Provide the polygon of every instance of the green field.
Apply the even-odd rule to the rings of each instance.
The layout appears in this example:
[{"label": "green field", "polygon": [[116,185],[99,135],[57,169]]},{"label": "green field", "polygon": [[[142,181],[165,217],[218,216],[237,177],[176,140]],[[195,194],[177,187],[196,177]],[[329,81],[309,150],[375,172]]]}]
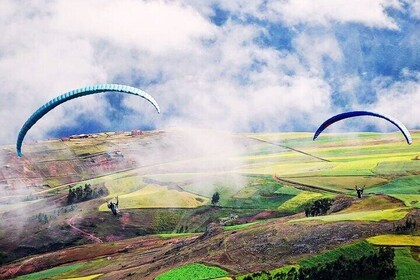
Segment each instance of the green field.
[{"label": "green field", "polygon": [[[324,252],[318,255],[312,256],[308,258],[303,259],[292,265],[288,265],[269,271],[272,277],[277,273],[285,272],[287,273],[290,269],[294,268],[296,269],[302,267],[315,267],[326,263],[336,261],[341,255],[345,255],[348,258],[358,259],[362,256],[366,256],[378,252],[378,248],[374,246],[365,241],[361,241],[352,244],[341,246],[335,249]],[[243,279],[249,274],[237,276],[237,279]],[[268,279],[266,278],[260,278],[263,279]]]},{"label": "green field", "polygon": [[413,160],[418,154],[419,153],[415,153],[407,159],[403,161],[397,161],[381,162],[372,170],[377,174],[389,175],[396,174],[400,174],[404,175],[410,173],[408,172],[412,172],[420,170],[420,160]]},{"label": "green field", "polygon": [[[297,265],[287,265],[270,271],[269,272],[272,277],[276,274],[279,273],[286,273],[290,271],[292,269],[297,269],[301,266]],[[241,275],[240,275],[235,278],[235,279],[240,280],[242,280],[248,276],[252,276],[252,273],[249,274]],[[253,279],[260,280],[265,280],[268,278],[264,277],[259,277],[253,276]]]},{"label": "green field", "polygon": [[369,254],[377,252],[377,248],[365,241],[361,241],[353,244],[341,246],[337,248],[315,256],[307,258],[298,262],[299,265],[303,267],[311,267],[324,264],[325,263],[334,261],[338,259],[340,255],[344,255],[349,258],[355,258],[353,259],[359,258],[364,255],[369,255]]},{"label": "green field", "polygon": [[179,237],[188,237],[193,236],[196,234],[194,233],[160,233],[162,234],[157,234],[157,236],[161,237],[159,238],[167,239]]},{"label": "green field", "polygon": [[249,223],[241,224],[228,226],[224,226],[223,229],[226,230],[238,230],[246,228],[255,224],[260,223],[258,222],[251,222]]},{"label": "green field", "polygon": [[385,185],[370,189],[369,188],[369,192],[381,193],[390,194],[420,194],[420,175],[411,175],[413,176],[408,176],[400,178],[398,178]]},{"label": "green field", "polygon": [[18,277],[17,279],[22,280],[28,280],[49,279],[62,279],[66,276],[69,276],[70,274],[83,266],[83,264],[74,264],[72,265],[57,267],[50,269],[30,274]]},{"label": "green field", "polygon": [[[101,180],[91,181],[97,183],[104,182],[109,192],[108,198],[118,196],[122,202],[120,208],[124,209],[158,207],[197,207],[207,204],[215,190],[221,194],[218,206],[247,209],[265,209],[295,212],[301,210],[305,204],[331,192],[331,196],[337,193],[355,194],[354,185],[365,185],[367,193],[387,193],[402,201],[409,207],[419,207],[420,201],[416,195],[420,194],[420,175],[410,175],[410,172],[418,170],[420,160],[414,160],[420,153],[416,139],[420,140],[418,132],[413,134],[413,146],[405,145],[397,133],[382,134],[368,133],[326,134],[316,141],[311,141],[311,133],[267,133],[265,134],[248,134],[243,136],[264,140],[268,143],[255,141],[244,154],[226,159],[236,166],[234,170],[227,170],[222,173],[208,172],[200,168],[198,172],[186,172],[182,170],[175,172],[141,175],[135,172],[107,177]],[[91,147],[99,143],[99,152],[110,145],[106,143],[106,137],[90,140],[91,146],[82,147],[77,141],[65,144],[77,150],[77,153],[94,152]],[[200,165],[212,164],[213,158],[187,159],[165,163],[159,167],[173,168],[184,163]],[[274,174],[288,181],[305,186],[305,191],[275,181],[270,177]],[[185,191],[176,193],[163,187],[176,183]],[[145,183],[145,177],[160,181],[159,185]],[[288,149],[288,145],[303,152],[298,152]],[[324,158],[331,161],[322,161],[310,155]],[[106,208],[105,204],[98,208],[103,212]],[[369,215],[367,220],[378,220]],[[395,174],[402,177],[397,178],[390,176]]]},{"label": "green field", "polygon": [[[274,180],[271,176],[239,175],[229,175],[215,176],[215,175],[202,178],[203,183],[200,185],[196,182],[192,184],[183,184],[179,182],[184,190],[203,195],[211,198],[212,194],[216,192],[220,193],[220,199],[218,206],[231,208],[250,209],[270,209],[275,210],[280,205],[300,192],[300,191],[292,187],[285,186]],[[213,185],[208,185],[207,182],[212,182]]]},{"label": "green field", "polygon": [[112,178],[108,178],[111,180],[106,180],[105,185],[105,186],[108,190],[109,193],[108,198],[110,198],[130,193],[134,192],[146,186],[147,184],[143,182],[143,177],[139,176],[125,176],[120,178],[118,177]]},{"label": "green field", "polygon": [[[326,191],[333,191],[343,193],[354,192],[355,185],[361,186],[365,185],[367,188],[378,185],[383,184],[388,182],[388,180],[384,178],[373,176],[334,176],[328,176],[323,176],[299,177],[287,177],[286,179],[293,182],[300,184],[308,185],[316,187],[321,188]],[[336,174],[342,172],[334,170],[333,173]],[[351,174],[358,173],[355,172]]]},{"label": "green field", "polygon": [[405,205],[409,207],[420,208],[420,194],[391,194],[389,195],[404,202]]},{"label": "green field", "polygon": [[[350,245],[345,245],[329,251],[301,260],[295,265],[289,265],[269,271],[272,277],[279,272],[288,272],[291,268],[308,267],[316,267],[337,260],[341,255],[345,255],[347,258],[358,259],[363,256],[367,256],[378,252],[378,248],[365,241],[361,241]],[[402,247],[393,249],[395,250],[394,263],[397,268],[397,275],[396,279],[406,280],[417,279],[420,274],[420,262],[416,261],[413,257],[409,247]],[[249,274],[237,276],[237,279],[243,279]],[[261,279],[267,279],[266,277]]]},{"label": "green field", "polygon": [[[360,236],[357,225],[362,224],[375,229],[378,222],[378,229],[387,228],[381,222],[403,223],[406,215],[416,215],[420,204],[420,132],[413,132],[413,145],[407,145],[399,133],[363,133],[323,134],[317,141],[312,141],[312,133],[272,133],[235,135],[240,152],[220,155],[182,152],[181,146],[172,146],[172,138],[183,144],[182,134],[164,132],[158,136],[133,138],[126,135],[102,135],[97,138],[82,139],[63,142],[49,141],[28,146],[28,161],[5,162],[0,175],[5,177],[3,185],[17,183],[6,188],[11,190],[22,184],[36,196],[37,200],[27,201],[3,197],[0,203],[0,214],[12,211],[27,213],[43,211],[51,216],[51,221],[44,226],[31,219],[31,238],[24,242],[45,247],[62,246],[42,235],[52,231],[54,238],[73,237],[71,247],[92,242],[83,231],[96,236],[102,241],[118,240],[150,234],[155,235],[152,242],[166,242],[170,252],[178,242],[189,242],[207,230],[210,223],[218,227],[217,237],[210,236],[204,241],[217,248],[211,241],[223,236],[224,240],[244,238],[259,258],[259,240],[272,229],[272,235],[290,228],[291,240],[303,240],[300,232],[292,230],[301,227],[335,227],[336,222],[354,225],[354,236]],[[315,256],[313,252],[305,252],[270,273],[285,272],[291,268],[315,266],[335,260],[342,254],[348,257],[357,257],[377,250],[377,246],[412,246],[411,254],[418,253],[418,230],[411,235],[382,234],[391,232],[384,229],[379,235],[357,243],[338,247]],[[188,247],[179,250],[184,258],[155,279],[209,279],[227,277],[228,272],[219,267],[187,262],[200,261],[205,258],[197,248],[200,242],[191,242],[191,256]],[[102,271],[90,263],[68,264],[23,276],[17,279],[61,279],[65,278],[92,279],[104,272],[104,277],[110,277],[107,263]],[[86,184],[105,189],[105,196],[75,203],[74,209],[66,213],[38,207],[45,201],[65,201],[69,185],[77,186]],[[305,207],[318,199],[336,197],[334,212],[324,216],[301,218]],[[408,248],[397,248],[396,255],[399,279],[409,279],[410,269],[417,272],[418,262],[411,257]],[[122,215],[114,218],[103,201],[117,197]],[[246,271],[232,260],[226,268],[230,271]],[[357,199],[355,185],[366,187],[363,199]],[[247,260],[252,268],[258,267],[260,260],[252,255]],[[212,208],[210,201],[215,192],[220,193],[220,201]],[[74,225],[84,231],[70,230],[67,222],[74,217]],[[0,240],[7,240],[7,230],[2,228]],[[125,156],[116,159],[111,157],[116,150]],[[17,240],[15,250],[26,249]],[[278,248],[268,248],[267,252],[278,254]],[[155,157],[144,154],[150,151],[159,151]],[[33,187],[45,181],[50,186]],[[220,227],[220,221],[227,221],[228,226]],[[127,256],[138,249],[128,249]],[[119,261],[125,264],[129,263],[122,257]],[[148,263],[155,271],[162,270]],[[272,269],[280,264],[270,263]],[[26,194],[18,194],[17,197],[24,198]],[[143,253],[139,247],[139,260]],[[178,255],[170,255],[176,260]],[[234,221],[228,219],[237,216]]]},{"label": "green field", "polygon": [[412,254],[411,256],[410,248],[404,247],[402,248],[395,248],[395,253],[394,262],[397,267],[397,275],[396,279],[399,280],[417,280],[419,279],[420,271],[420,262],[413,259]]},{"label": "green field", "polygon": [[95,269],[102,267],[108,263],[105,259],[98,259],[92,261],[76,263],[71,265],[61,266],[29,274],[17,277],[17,279],[24,280],[28,280],[55,279],[59,280],[66,279],[76,279],[85,280],[96,279],[103,274],[92,274],[85,276],[79,276],[87,273],[78,273],[81,271]]},{"label": "green field", "polygon": [[214,266],[209,266],[197,263],[191,264],[172,269],[160,275],[155,278],[157,280],[190,280],[211,279],[219,278],[229,275],[226,271]]}]

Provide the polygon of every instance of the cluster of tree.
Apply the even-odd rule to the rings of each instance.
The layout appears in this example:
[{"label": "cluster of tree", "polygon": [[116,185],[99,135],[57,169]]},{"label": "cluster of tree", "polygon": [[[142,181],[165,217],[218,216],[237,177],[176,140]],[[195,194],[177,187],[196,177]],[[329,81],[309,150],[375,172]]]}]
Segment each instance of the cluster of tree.
[{"label": "cluster of tree", "polygon": [[31,216],[30,220],[34,220],[39,221],[37,222],[41,224],[45,224],[49,223],[49,221],[51,217],[50,217],[46,214],[41,212],[36,215]]},{"label": "cluster of tree", "polygon": [[305,208],[305,213],[306,217],[313,216],[318,216],[327,214],[327,212],[330,208],[333,202],[333,200],[328,198],[324,198],[315,201]]},{"label": "cluster of tree", "polygon": [[30,201],[37,200],[39,197],[32,194],[30,194],[26,196],[23,200],[24,201]]},{"label": "cluster of tree", "polygon": [[96,198],[102,196],[106,194],[105,190],[102,188],[91,188],[91,184],[85,184],[84,187],[80,186],[74,188],[70,185],[67,200],[67,204],[71,204]]},{"label": "cluster of tree", "polygon": [[220,194],[217,192],[215,192],[212,197],[211,204],[214,206],[219,202],[220,198]]},{"label": "cluster of tree", "polygon": [[399,225],[395,227],[395,224],[394,226],[394,230],[397,232],[405,232],[415,230],[416,226],[416,222],[410,215],[406,220],[404,225]]},{"label": "cluster of tree", "polygon": [[7,262],[9,258],[9,254],[6,253],[2,251],[0,251],[0,265],[7,263]]},{"label": "cluster of tree", "polygon": [[256,279],[263,280],[296,280],[317,279],[321,280],[340,279],[379,279],[384,280],[395,279],[396,275],[396,267],[393,262],[394,256],[394,250],[390,247],[380,247],[378,252],[367,256],[363,256],[359,259],[350,259],[342,255],[335,261],[311,267],[293,268],[287,272],[279,272],[274,275],[266,271],[258,272],[252,274],[245,277],[244,280],[252,280]]},{"label": "cluster of tree", "polygon": [[187,225],[183,226],[185,225],[181,225],[181,227],[175,231],[178,233],[183,233],[188,232],[188,227]]},{"label": "cluster of tree", "polygon": [[60,216],[60,214],[74,211],[74,209],[75,209],[73,205],[69,205],[71,206],[62,207],[54,211],[54,214],[56,214],[56,216]]}]

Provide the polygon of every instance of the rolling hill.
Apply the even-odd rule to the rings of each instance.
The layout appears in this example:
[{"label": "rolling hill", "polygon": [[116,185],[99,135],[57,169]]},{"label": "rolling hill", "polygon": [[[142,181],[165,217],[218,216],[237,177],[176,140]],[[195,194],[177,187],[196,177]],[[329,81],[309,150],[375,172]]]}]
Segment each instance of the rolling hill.
[{"label": "rolling hill", "polygon": [[[0,147],[0,278],[42,279],[205,279],[217,277],[221,279],[240,278],[263,279],[267,276],[317,267],[347,258],[361,263],[355,256],[375,256],[383,246],[395,249],[396,279],[409,279],[419,274],[420,232],[420,132],[412,132],[413,144],[408,146],[398,133],[360,133],[324,134],[314,143],[311,133],[234,134],[201,130],[189,131],[175,130],[135,133],[113,132],[35,142],[24,145],[24,158],[17,158],[13,145]],[[324,199],[332,202],[325,215],[305,217],[305,209]],[[119,216],[113,216],[105,202],[119,197]],[[365,186],[363,199],[356,198],[355,185]],[[211,206],[212,194],[220,193],[220,201]],[[79,192],[75,200],[69,201],[70,188]]]}]

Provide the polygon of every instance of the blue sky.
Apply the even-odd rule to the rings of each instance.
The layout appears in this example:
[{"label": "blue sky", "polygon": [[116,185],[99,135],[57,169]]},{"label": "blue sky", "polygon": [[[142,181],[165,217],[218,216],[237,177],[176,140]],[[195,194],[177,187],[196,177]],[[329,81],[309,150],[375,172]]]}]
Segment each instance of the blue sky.
[{"label": "blue sky", "polygon": [[[238,132],[261,131],[314,131],[323,120],[334,114],[349,110],[370,110],[391,115],[399,119],[411,130],[420,129],[420,114],[417,107],[420,102],[420,0],[331,1],[327,0],[253,1],[156,1],[152,2],[133,0],[111,1],[40,1],[0,1],[0,99],[1,144],[12,144],[25,120],[40,106],[61,93],[77,88],[100,83],[122,83],[143,89],[153,96],[162,107],[162,114],[157,115],[148,103],[135,98],[108,93],[72,101],[55,109],[33,127],[28,137],[34,139],[103,131],[179,127],[212,128]],[[364,118],[357,122],[345,122],[330,131],[363,130],[388,131],[394,128],[380,120]]]}]

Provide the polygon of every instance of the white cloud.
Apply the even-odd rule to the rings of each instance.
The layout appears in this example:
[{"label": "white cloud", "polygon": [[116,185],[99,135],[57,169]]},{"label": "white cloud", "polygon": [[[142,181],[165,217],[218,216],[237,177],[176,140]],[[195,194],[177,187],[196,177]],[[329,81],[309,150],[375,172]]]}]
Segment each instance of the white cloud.
[{"label": "white cloud", "polygon": [[[420,102],[420,82],[417,78],[417,80],[402,81],[396,82],[389,86],[385,87],[378,87],[377,92],[378,98],[376,102],[370,106],[370,109],[375,112],[387,114],[400,120],[409,129],[415,129],[416,127],[420,127],[420,117],[418,105]],[[384,130],[389,129],[395,129],[386,125],[386,122],[382,125],[378,123],[377,125],[382,127]]]},{"label": "white cloud", "polygon": [[294,40],[294,47],[296,51],[305,61],[310,68],[314,71],[323,73],[323,61],[328,58],[336,62],[340,62],[343,58],[343,54],[342,53],[339,45],[335,37],[331,35],[312,35],[303,33],[296,36]]},{"label": "white cloud", "polygon": [[[387,9],[397,9],[401,10],[403,6],[399,0],[371,0],[367,1],[363,0],[348,1],[344,0],[319,0],[315,1],[309,0],[268,0],[251,1],[236,0],[226,1],[212,0],[213,4],[217,5],[241,18],[249,16],[273,22],[282,22],[292,26],[302,24],[325,26],[338,23],[358,23],[367,26],[377,28],[398,29],[398,26],[394,19],[387,14]],[[203,7],[200,0],[196,6],[207,12]]]},{"label": "white cloud", "polygon": [[361,81],[360,77],[356,75],[349,75],[351,76],[342,77],[340,80],[340,91],[344,93],[350,93],[352,92],[360,85]]},{"label": "white cloud", "polygon": [[[152,57],[150,64],[158,65],[165,76],[164,80],[150,88],[149,92],[158,93],[157,99],[161,101],[162,111],[173,115],[161,125],[180,126],[198,126],[240,131],[247,131],[254,129],[277,131],[280,127],[292,127],[291,119],[299,119],[315,111],[328,112],[330,107],[329,99],[330,91],[329,86],[320,78],[311,74],[300,62],[296,55],[261,46],[255,40],[263,30],[259,28],[228,22],[218,32],[213,44],[201,46],[201,50],[193,53],[178,51],[167,57]],[[138,65],[136,69],[146,69],[151,65],[147,64]],[[317,118],[313,118],[307,127],[311,127]]]},{"label": "white cloud", "polygon": [[268,6],[271,11],[271,20],[277,19],[285,22],[291,25],[301,24],[303,23],[319,25],[325,25],[337,23],[359,23],[370,27],[394,29],[398,29],[398,26],[394,20],[387,15],[386,9],[392,8],[397,9],[402,9],[400,1],[380,0],[372,0],[368,1],[360,0],[351,1],[341,0],[320,0],[316,1],[306,0],[291,0],[289,1],[270,1]]},{"label": "white cloud", "polygon": [[[119,78],[120,73],[131,75],[127,71],[133,63],[142,63],[142,58],[154,54],[167,53],[181,49],[186,50],[202,37],[207,38],[212,32],[212,25],[192,8],[178,4],[161,1],[156,2],[128,1],[43,1],[21,3],[14,1],[0,1],[0,78],[2,86],[0,108],[2,132],[0,138],[2,143],[12,143],[15,139],[18,131],[26,118],[40,106],[55,96],[69,90],[95,83],[110,82]],[[104,113],[105,104],[102,98],[88,97],[83,100],[76,100],[52,111],[37,125],[30,132],[29,137],[43,138],[50,129],[73,123],[83,113],[88,117],[107,123]],[[130,58],[134,52],[140,53],[140,57]],[[115,51],[116,55],[104,56]],[[134,60],[127,64],[123,63],[129,59]],[[125,57],[127,60],[111,60]]]},{"label": "white cloud", "polygon": [[412,17],[416,19],[420,19],[420,0],[403,0],[408,4],[408,8],[407,9]]},{"label": "white cloud", "polygon": [[[398,1],[357,1],[350,8],[346,2],[308,1],[249,2],[235,1],[202,3],[198,2],[138,1],[133,0],[111,1],[40,1],[34,2],[0,1],[0,81],[1,85],[0,124],[3,128],[0,137],[2,143],[13,143],[20,127],[28,116],[42,104],[55,96],[68,90],[95,83],[120,82],[138,86],[154,96],[161,105],[163,114],[158,117],[147,102],[133,102],[132,98],[124,99],[124,104],[138,113],[123,118],[127,123],[154,123],[160,128],[173,125],[220,128],[226,130],[247,131],[255,129],[276,131],[280,128],[293,129],[296,120],[304,123],[305,129],[312,129],[333,110],[330,85],[323,79],[323,61],[326,57],[339,64],[345,59],[336,38],[327,32],[321,34],[301,33],[292,40],[293,51],[281,51],[260,42],[261,34],[267,34],[266,27],[250,22],[241,22],[229,18],[223,26],[212,25],[209,17],[214,11],[209,7],[216,3],[235,13],[294,25],[303,23],[324,25],[339,22],[357,22],[369,26],[396,29],[395,22],[387,16],[385,8],[401,8]],[[45,137],[52,129],[73,124],[80,115],[112,126],[112,121],[105,116],[106,103],[103,98],[93,96],[70,102],[50,112],[42,122],[34,127],[29,136],[36,138]],[[352,88],[355,81],[348,80],[343,87]]]},{"label": "white cloud", "polygon": [[127,48],[135,48],[154,53],[187,48],[192,39],[198,39],[212,34],[212,25],[196,11],[190,7],[172,2],[162,1],[135,1],[131,0],[111,1],[80,1],[60,1],[54,8],[51,24],[56,31],[68,33],[76,38],[85,37],[91,40],[98,40],[100,45],[104,41],[123,45]]}]

